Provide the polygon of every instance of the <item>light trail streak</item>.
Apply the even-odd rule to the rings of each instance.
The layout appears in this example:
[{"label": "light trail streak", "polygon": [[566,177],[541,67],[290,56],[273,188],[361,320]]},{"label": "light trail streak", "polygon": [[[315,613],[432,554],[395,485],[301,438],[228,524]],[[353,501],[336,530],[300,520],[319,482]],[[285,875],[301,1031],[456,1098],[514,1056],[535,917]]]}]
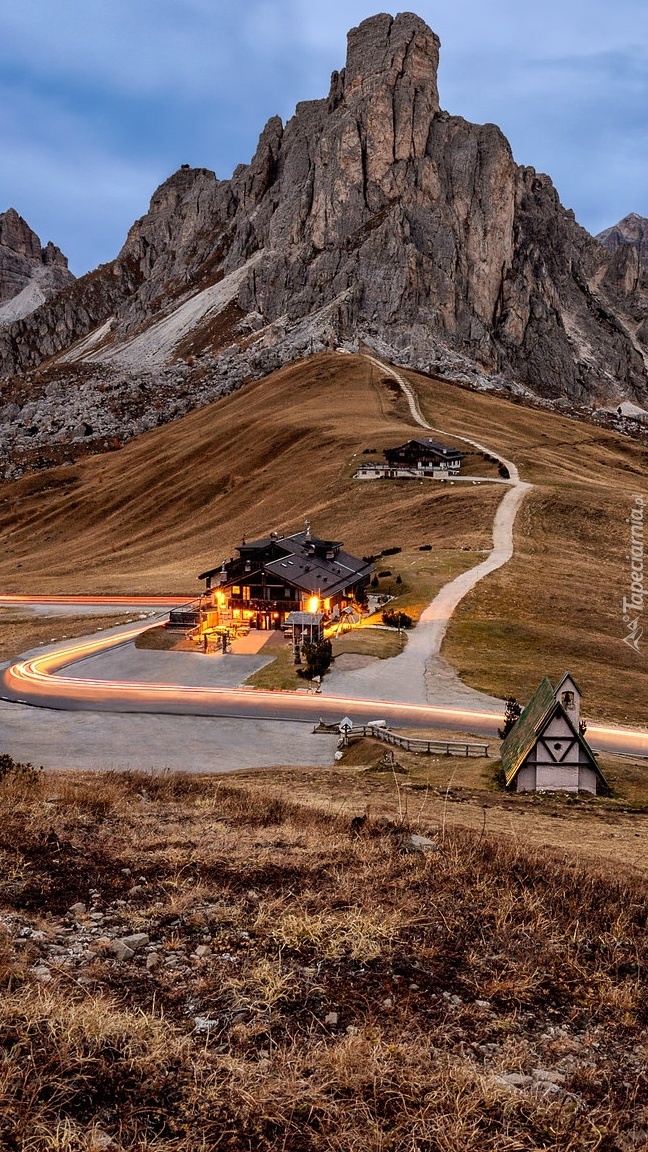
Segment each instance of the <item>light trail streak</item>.
[{"label": "light trail streak", "polygon": [[[151,624],[147,623],[109,635],[71,642],[52,651],[12,663],[4,672],[3,681],[12,699],[47,707],[133,711],[230,717],[232,708],[241,719],[268,719],[303,722],[325,715],[337,721],[343,711],[360,723],[379,717],[393,724],[409,727],[432,728],[449,725],[480,734],[494,735],[503,718],[498,714],[466,709],[401,703],[387,700],[371,700],[335,695],[314,695],[295,692],[272,692],[243,687],[225,688],[74,677],[59,674],[67,667],[114,647],[131,642]],[[588,728],[588,739],[597,750],[648,757],[648,732],[591,724]]]},{"label": "light trail streak", "polygon": [[14,594],[0,595],[0,605],[54,605],[58,604],[84,606],[124,605],[131,606],[135,610],[143,606],[157,605],[173,607],[187,603],[193,598],[189,596],[170,596],[150,595],[132,596],[114,595],[90,596],[56,595],[31,596]]}]

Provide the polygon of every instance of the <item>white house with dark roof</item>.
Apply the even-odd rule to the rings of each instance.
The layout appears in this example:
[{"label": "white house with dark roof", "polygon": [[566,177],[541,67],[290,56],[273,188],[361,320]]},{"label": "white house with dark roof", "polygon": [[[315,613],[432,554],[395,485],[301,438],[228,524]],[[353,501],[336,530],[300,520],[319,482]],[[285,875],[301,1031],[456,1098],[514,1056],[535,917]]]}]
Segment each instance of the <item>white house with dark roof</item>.
[{"label": "white house with dark roof", "polygon": [[355,474],[356,479],[395,478],[444,478],[458,474],[465,454],[457,449],[446,446],[427,437],[413,438],[402,445],[383,451],[384,460],[377,460],[360,463]]}]

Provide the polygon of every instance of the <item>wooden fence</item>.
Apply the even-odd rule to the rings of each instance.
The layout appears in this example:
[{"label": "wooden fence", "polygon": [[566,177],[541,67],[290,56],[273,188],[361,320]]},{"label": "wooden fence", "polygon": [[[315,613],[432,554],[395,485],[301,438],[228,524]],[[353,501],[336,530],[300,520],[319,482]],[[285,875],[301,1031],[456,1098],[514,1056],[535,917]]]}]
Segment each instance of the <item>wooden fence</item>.
[{"label": "wooden fence", "polygon": [[321,722],[313,731],[340,732],[344,744],[365,737],[370,737],[411,752],[433,755],[489,757],[489,745],[485,743],[423,739],[401,735],[389,729],[373,725],[359,725],[343,731],[338,726]]}]

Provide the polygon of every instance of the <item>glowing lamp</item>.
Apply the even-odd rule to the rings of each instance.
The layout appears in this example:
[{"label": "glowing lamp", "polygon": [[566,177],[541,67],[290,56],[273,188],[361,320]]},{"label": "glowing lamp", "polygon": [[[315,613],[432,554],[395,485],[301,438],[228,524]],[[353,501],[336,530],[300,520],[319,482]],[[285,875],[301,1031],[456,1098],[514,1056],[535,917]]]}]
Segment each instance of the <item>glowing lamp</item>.
[{"label": "glowing lamp", "polygon": [[319,609],[320,603],[319,597],[315,596],[311,596],[308,601],[308,612],[313,613],[317,613]]}]

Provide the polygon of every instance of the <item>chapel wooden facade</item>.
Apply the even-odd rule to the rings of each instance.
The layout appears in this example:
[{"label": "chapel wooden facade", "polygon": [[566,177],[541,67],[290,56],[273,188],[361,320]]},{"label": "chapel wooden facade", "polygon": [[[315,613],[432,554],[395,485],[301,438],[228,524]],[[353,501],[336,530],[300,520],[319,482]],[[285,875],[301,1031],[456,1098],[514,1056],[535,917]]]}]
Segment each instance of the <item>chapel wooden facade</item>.
[{"label": "chapel wooden facade", "polygon": [[570,673],[566,673],[555,689],[547,676],[543,679],[533,697],[502,744],[501,755],[507,788],[517,791],[559,791],[596,793],[607,788],[607,783],[580,726],[580,708],[581,692]]}]

